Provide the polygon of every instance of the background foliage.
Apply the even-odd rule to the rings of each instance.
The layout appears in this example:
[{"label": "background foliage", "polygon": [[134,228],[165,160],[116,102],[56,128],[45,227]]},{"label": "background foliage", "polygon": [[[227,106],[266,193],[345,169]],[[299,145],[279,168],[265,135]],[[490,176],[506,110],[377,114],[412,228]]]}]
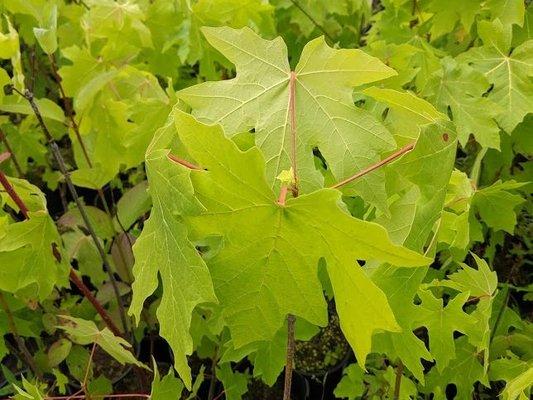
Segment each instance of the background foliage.
[{"label": "background foliage", "polygon": [[[533,379],[530,268],[531,208],[530,195],[533,112],[533,8],[528,1],[350,0],[0,0],[0,85],[0,141],[2,189],[0,193],[0,355],[2,362],[1,395],[23,399],[94,398],[130,393],[132,398],[173,399],[279,399],[286,356],[287,314],[296,315],[296,368],[293,398],[311,398],[528,398]],[[410,145],[414,148],[391,163],[335,190],[328,187]],[[279,190],[298,183],[301,197],[287,200],[286,212],[276,206]],[[291,154],[289,113],[291,100],[299,139]],[[75,202],[62,162],[80,198]],[[23,203],[17,204],[7,188],[12,187]],[[298,182],[292,177],[298,157]]]}]

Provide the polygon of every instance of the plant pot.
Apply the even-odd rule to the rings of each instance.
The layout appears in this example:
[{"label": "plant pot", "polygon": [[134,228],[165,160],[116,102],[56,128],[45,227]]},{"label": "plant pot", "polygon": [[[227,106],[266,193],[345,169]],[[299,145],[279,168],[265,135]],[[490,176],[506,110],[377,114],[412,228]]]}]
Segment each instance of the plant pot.
[{"label": "plant pot", "polygon": [[350,360],[354,355],[340,328],[339,318],[332,304],[330,304],[329,311],[330,309],[328,325],[320,330],[310,341],[297,341],[295,352],[295,368],[298,373],[307,377],[322,380],[325,376],[330,375],[342,369]]}]

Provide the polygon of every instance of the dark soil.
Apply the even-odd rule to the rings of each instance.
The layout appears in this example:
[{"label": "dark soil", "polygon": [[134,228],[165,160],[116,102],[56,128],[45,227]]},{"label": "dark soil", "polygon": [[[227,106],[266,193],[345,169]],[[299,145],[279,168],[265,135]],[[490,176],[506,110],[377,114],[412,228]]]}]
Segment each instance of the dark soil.
[{"label": "dark soil", "polygon": [[339,318],[335,311],[330,306],[329,324],[323,328],[309,341],[296,341],[295,364],[296,370],[305,375],[321,376],[344,363],[351,354],[351,349],[342,332],[339,323]]}]

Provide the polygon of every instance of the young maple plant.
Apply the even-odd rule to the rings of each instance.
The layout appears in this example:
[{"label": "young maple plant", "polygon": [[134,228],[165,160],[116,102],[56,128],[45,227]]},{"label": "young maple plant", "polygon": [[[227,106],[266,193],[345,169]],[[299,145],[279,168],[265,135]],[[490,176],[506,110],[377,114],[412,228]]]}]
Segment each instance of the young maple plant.
[{"label": "young maple plant", "polygon": [[[192,107],[194,117],[175,107],[166,126],[157,133],[147,152],[146,160],[150,192],[154,205],[151,216],[134,248],[135,257],[132,312],[138,320],[145,299],[155,291],[159,271],[163,287],[162,300],[157,312],[162,336],[166,338],[174,351],[176,369],[188,387],[192,384],[186,357],[192,350],[192,338],[189,332],[193,308],[202,303],[211,303],[228,328],[235,349],[273,340],[278,331],[288,332],[286,379],[291,376],[295,318],[320,326],[327,325],[327,305],[324,295],[325,285],[331,285],[342,330],[362,367],[371,348],[371,336],[378,331],[401,331],[384,293],[367,275],[360,264],[362,259],[403,267],[418,267],[430,264],[432,259],[393,242],[381,225],[352,217],[342,201],[342,193],[356,193],[386,213],[387,209],[384,176],[378,168],[416,147],[410,144],[384,161],[380,159],[396,147],[394,139],[385,127],[368,112],[353,105],[352,88],[394,76],[393,71],[377,59],[357,50],[333,50],[320,38],[306,45],[294,72],[289,67],[286,47],[281,39],[263,40],[249,29],[209,28],[203,31],[209,42],[237,66],[237,76],[232,80],[199,84],[181,91],[178,95]],[[230,138],[252,129],[251,142],[244,151]],[[198,254],[194,244],[204,242],[216,248],[203,258]],[[327,183],[365,169],[369,172],[336,184]],[[322,169],[315,166],[317,150],[326,164]],[[327,274],[319,274],[320,261],[325,261]],[[286,382],[285,398],[289,395],[290,383]]]},{"label": "young maple plant", "polygon": [[533,101],[533,2],[520,0],[312,0],[0,0],[0,201],[0,397],[21,400],[147,399],[156,400],[496,399],[513,400],[530,397],[533,378],[530,259]]}]

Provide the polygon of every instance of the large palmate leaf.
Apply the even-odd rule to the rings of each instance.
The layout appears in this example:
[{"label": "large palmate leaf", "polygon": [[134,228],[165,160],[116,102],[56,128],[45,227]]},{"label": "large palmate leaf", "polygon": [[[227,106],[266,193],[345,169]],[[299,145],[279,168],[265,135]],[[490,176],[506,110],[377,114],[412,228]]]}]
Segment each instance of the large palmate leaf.
[{"label": "large palmate leaf", "polygon": [[173,124],[160,129],[147,153],[146,164],[149,183],[149,189],[153,204],[151,215],[133,249],[136,262],[133,271],[135,279],[133,286],[133,296],[129,313],[135,316],[138,322],[145,301],[157,288],[159,274],[163,287],[163,292],[161,302],[157,310],[157,316],[160,323],[160,333],[169,342],[174,354],[175,366],[188,388],[191,384],[191,376],[185,355],[192,354],[193,344],[189,331],[193,310],[199,303],[216,302],[209,273],[202,259],[187,238],[187,229],[180,221],[180,216],[184,213],[194,213],[199,211],[200,205],[192,196],[192,188],[190,184],[187,171],[170,162],[167,157],[172,138]]},{"label": "large palmate leaf", "polygon": [[[179,96],[192,106],[194,115],[203,121],[221,124],[229,136],[255,128],[256,144],[261,150],[266,160],[266,173],[269,186],[276,188],[280,183],[274,178],[291,166],[291,142],[296,139],[296,156],[300,188],[304,194],[322,187],[323,177],[315,168],[313,150],[318,148],[337,180],[348,176],[380,159],[380,154],[395,148],[395,143],[389,132],[367,112],[354,106],[352,98],[353,87],[393,76],[395,72],[375,58],[359,50],[335,50],[327,46],[323,38],[317,38],[305,46],[292,78],[285,44],[279,37],[271,41],[263,39],[247,28],[236,30],[228,28],[204,28],[203,32],[209,42],[235,64],[237,71],[236,78],[220,82],[208,82],[182,90]],[[353,191],[382,209],[386,209],[386,197],[381,171],[364,177],[352,185]],[[292,114],[297,128],[297,139],[292,138],[290,129]],[[291,89],[294,89],[294,113],[291,112]]]},{"label": "large palmate leaf", "polygon": [[363,365],[369,351],[372,332],[379,330],[397,330],[398,326],[384,295],[366,276],[364,270],[357,264],[357,259],[378,259],[398,265],[413,266],[428,264],[428,259],[412,251],[393,244],[382,226],[351,217],[343,208],[339,190],[323,189],[280,203],[265,178],[264,159],[256,147],[242,153],[233,142],[225,137],[221,127],[200,124],[190,115],[177,113],[175,117],[179,136],[190,156],[207,171],[192,171],[191,176],[196,196],[206,209],[201,215],[186,218],[195,237],[222,236],[221,250],[208,261],[218,299],[223,309],[223,314],[230,329],[235,347],[262,340],[271,340],[282,325],[287,314],[293,314],[318,325],[324,325],[327,321],[326,305],[318,276],[318,261],[324,257],[328,265],[327,269],[333,288],[342,329]]},{"label": "large palmate leaf", "polygon": [[512,30],[510,25],[503,25],[498,19],[492,22],[482,21],[478,24],[479,35],[483,41],[483,46],[474,48],[463,54],[458,58],[467,61],[484,74],[494,87],[488,97],[503,108],[502,112],[497,119],[501,126],[510,133],[523,119],[525,115],[533,110],[533,94],[531,77],[533,76],[533,40],[528,40],[511,50]]}]

